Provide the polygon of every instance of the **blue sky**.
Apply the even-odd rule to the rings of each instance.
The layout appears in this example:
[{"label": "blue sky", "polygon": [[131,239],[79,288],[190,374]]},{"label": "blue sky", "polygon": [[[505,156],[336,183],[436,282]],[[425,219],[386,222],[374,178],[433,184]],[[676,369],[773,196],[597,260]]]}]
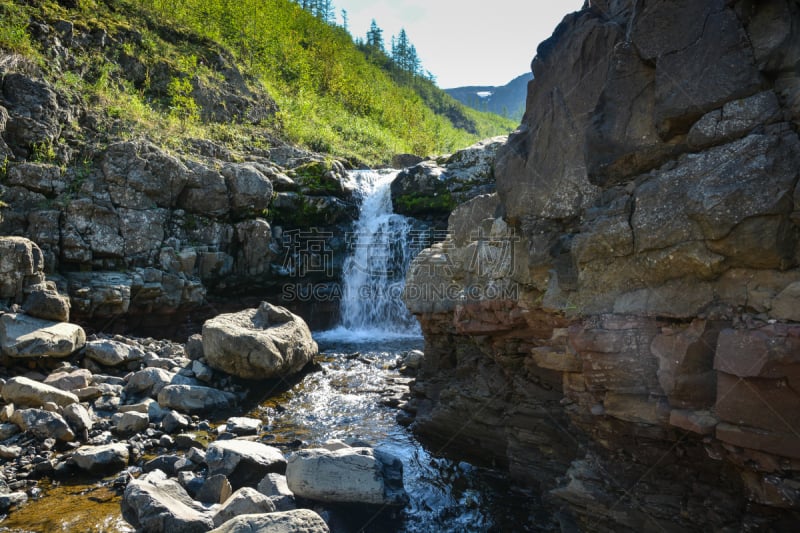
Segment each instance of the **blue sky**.
[{"label": "blue sky", "polygon": [[373,17],[383,31],[388,49],[391,35],[397,35],[402,27],[416,48],[424,68],[435,74],[439,87],[446,88],[468,85],[503,85],[517,76],[527,72],[538,44],[549,36],[565,14],[582,8],[582,0],[334,0],[337,19],[341,24],[341,9],[347,9],[350,33],[363,38]]}]

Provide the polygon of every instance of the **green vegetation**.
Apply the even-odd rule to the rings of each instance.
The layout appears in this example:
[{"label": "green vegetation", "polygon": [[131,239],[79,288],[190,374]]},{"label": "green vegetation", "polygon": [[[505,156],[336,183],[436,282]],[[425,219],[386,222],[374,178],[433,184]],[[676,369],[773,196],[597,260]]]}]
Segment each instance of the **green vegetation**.
[{"label": "green vegetation", "polygon": [[[268,147],[275,137],[333,156],[374,164],[387,162],[393,154],[409,152],[423,155],[455,151],[481,138],[509,132],[516,124],[465,108],[440,91],[431,80],[400,69],[386,55],[365,53],[364,45],[357,45],[347,31],[330,23],[330,2],[320,2],[321,14],[316,16],[290,0],[80,0],[70,10],[53,0],[0,0],[0,49],[40,58],[49,51],[36,49],[26,30],[31,20],[51,24],[60,19],[74,22],[77,35],[103,31],[109,36],[106,46],[83,46],[71,49],[69,67],[51,72],[60,91],[84,101],[106,118],[98,127],[111,136],[125,138],[145,135],[166,147],[176,147],[189,138],[206,138],[241,147]],[[254,118],[223,120],[209,116],[213,104],[227,112],[235,106],[219,94],[224,89],[270,109]],[[37,61],[47,71],[51,62]]]}]

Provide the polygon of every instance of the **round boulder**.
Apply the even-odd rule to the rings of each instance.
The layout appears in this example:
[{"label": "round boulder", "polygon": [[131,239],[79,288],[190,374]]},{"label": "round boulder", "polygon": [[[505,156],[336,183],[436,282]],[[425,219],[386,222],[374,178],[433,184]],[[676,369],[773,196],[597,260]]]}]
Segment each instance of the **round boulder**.
[{"label": "round boulder", "polygon": [[207,364],[213,368],[244,379],[262,379],[280,377],[294,373],[303,368],[318,352],[318,348],[306,323],[301,318],[282,307],[271,305],[265,301],[256,309],[250,309],[237,313],[220,315],[207,321],[203,327],[203,349]]}]

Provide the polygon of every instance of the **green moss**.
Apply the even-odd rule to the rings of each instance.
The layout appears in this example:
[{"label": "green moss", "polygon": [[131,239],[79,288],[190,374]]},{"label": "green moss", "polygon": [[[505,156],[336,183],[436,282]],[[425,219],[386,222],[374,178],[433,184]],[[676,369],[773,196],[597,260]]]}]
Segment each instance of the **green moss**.
[{"label": "green moss", "polygon": [[425,196],[403,195],[394,198],[395,209],[398,213],[406,215],[421,215],[433,213],[450,213],[458,204],[449,192],[443,192],[433,196]]}]

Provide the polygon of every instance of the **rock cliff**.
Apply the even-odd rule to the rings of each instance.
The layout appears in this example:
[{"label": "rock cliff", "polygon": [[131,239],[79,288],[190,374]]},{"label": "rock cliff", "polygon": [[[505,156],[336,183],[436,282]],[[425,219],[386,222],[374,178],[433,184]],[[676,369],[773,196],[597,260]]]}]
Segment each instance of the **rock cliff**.
[{"label": "rock cliff", "polygon": [[[325,235],[342,236],[358,211],[341,162],[288,145],[264,133],[258,148],[232,140],[229,146],[188,135],[168,148],[144,134],[131,133],[127,115],[135,110],[106,109],[94,104],[63,81],[73,75],[99,84],[97,71],[86,71],[86,56],[113,66],[108,82],[137,88],[155,103],[163,100],[169,81],[181,77],[169,61],[147,66],[127,52],[141,44],[142,34],[125,27],[107,27],[94,21],[72,22],[45,11],[43,17],[32,18],[27,31],[48,57],[47,67],[2,50],[0,58],[0,235],[27,237],[36,243],[37,276],[43,271],[72,302],[55,319],[71,318],[103,329],[121,331],[136,327],[161,335],[185,336],[186,313],[206,303],[208,298],[223,299],[239,294],[276,297],[282,284],[293,282],[305,263],[319,260],[308,253],[300,234],[315,229]],[[258,125],[273,118],[278,106],[257,81],[244,79],[230,52],[210,42],[200,42],[155,23],[146,29],[168,42],[193,42],[215,76],[191,78],[190,87],[201,119],[209,123],[244,123]],[[340,259],[311,281],[336,281],[346,245],[344,238],[326,238],[325,250]],[[10,257],[0,257],[0,286],[20,282],[31,265],[5,265]],[[0,303],[23,303],[21,287],[0,289]]]},{"label": "rock cliff", "polygon": [[522,125],[498,151],[495,170],[497,192],[462,203],[450,216],[448,239],[423,252],[410,267],[404,299],[421,323],[426,339],[425,359],[406,410],[415,415],[415,432],[449,450],[480,456],[508,468],[513,476],[546,492],[565,529],[571,524],[587,530],[685,530],[789,527],[800,515],[800,247],[799,137],[800,115],[800,6],[794,1],[652,0],[592,0],[581,11],[567,16],[537,51]]}]

